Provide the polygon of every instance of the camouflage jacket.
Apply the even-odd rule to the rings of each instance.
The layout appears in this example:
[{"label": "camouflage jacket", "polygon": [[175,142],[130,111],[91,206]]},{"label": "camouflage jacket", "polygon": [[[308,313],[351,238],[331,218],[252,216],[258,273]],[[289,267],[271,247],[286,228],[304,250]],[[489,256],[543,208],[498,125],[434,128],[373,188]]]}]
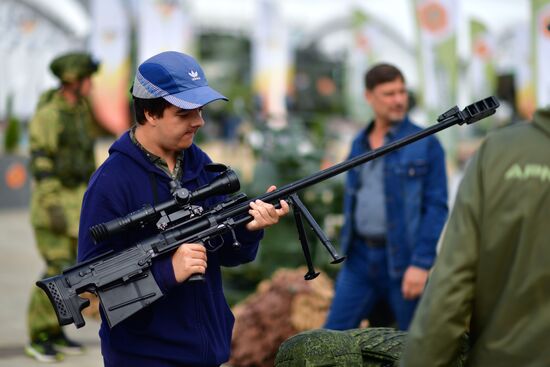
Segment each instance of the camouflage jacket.
[{"label": "camouflage jacket", "polygon": [[93,116],[90,104],[87,100],[83,98],[73,106],[67,103],[65,99],[55,90],[50,90],[43,94],[38,105],[36,114],[31,121],[29,128],[31,159],[31,171],[35,180],[31,203],[31,221],[35,227],[48,229],[52,227],[50,209],[55,206],[64,215],[66,222],[66,233],[72,236],[76,236],[78,231],[78,221],[82,197],[89,179],[96,167],[94,156],[94,140],[101,130],[97,125]]}]

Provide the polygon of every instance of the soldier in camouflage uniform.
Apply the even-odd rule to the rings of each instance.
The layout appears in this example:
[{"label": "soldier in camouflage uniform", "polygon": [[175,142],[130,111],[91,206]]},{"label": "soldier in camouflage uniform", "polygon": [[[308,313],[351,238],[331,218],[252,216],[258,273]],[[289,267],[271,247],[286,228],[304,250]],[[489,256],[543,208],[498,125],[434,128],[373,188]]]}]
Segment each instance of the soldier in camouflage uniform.
[{"label": "soldier in camouflage uniform", "polygon": [[[38,249],[46,264],[46,272],[41,277],[53,276],[75,262],[76,256],[79,216],[82,199],[89,179],[96,167],[94,157],[94,138],[102,132],[94,119],[88,97],[91,90],[91,76],[99,66],[87,53],[69,53],[56,58],[50,65],[51,72],[62,82],[59,88],[46,91],[40,98],[35,115],[30,124],[31,170],[35,180],[35,184],[31,200],[31,220],[34,231]],[[28,312],[28,327],[30,343],[26,348],[26,353],[40,361],[50,362],[62,359],[64,354],[82,352],[82,347],[77,343],[67,339],[59,325],[54,311],[46,295],[39,288],[33,287]]]}]

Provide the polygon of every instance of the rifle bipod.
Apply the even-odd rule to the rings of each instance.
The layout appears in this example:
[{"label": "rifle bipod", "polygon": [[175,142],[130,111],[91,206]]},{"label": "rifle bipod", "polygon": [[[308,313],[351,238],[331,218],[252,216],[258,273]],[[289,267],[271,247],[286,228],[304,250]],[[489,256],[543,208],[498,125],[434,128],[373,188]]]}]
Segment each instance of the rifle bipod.
[{"label": "rifle bipod", "polygon": [[305,280],[311,280],[316,278],[320,273],[315,271],[309,248],[309,246],[302,219],[303,218],[307,221],[310,227],[319,239],[321,243],[329,253],[333,259],[332,264],[337,264],[345,260],[346,256],[340,256],[332,244],[328,237],[321,228],[295,192],[287,200],[292,207],[294,217],[298,232],[299,238],[306,262],[308,270],[304,277]]}]

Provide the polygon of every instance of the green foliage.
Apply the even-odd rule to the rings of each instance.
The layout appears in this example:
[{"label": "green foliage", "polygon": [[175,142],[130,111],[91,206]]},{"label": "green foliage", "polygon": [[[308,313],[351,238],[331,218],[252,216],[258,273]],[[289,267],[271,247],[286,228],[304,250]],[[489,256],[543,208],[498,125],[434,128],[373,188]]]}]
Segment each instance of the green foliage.
[{"label": "green foliage", "polygon": [[[292,121],[285,129],[276,130],[261,126],[254,132],[255,140],[252,144],[257,161],[252,182],[242,189],[251,196],[262,195],[270,185],[276,184],[282,186],[320,171],[324,153],[322,149],[317,149],[311,132],[301,120]],[[289,214],[275,226],[266,230],[257,258],[254,262],[234,268],[223,269],[226,294],[230,303],[236,302],[252,291],[261,280],[267,278],[280,267],[293,268],[306,264],[298,237],[293,215]],[[324,219],[329,214],[340,212],[343,190],[343,183],[337,177],[313,186],[299,193],[301,199],[322,228]],[[305,222],[311,253],[316,267],[323,268],[320,264],[327,264],[332,260]]]},{"label": "green foliage", "polygon": [[12,115],[13,100],[13,96],[8,96],[6,108],[7,112],[7,124],[4,135],[4,151],[9,154],[18,152],[17,151],[21,136],[21,132],[20,123],[18,119]]},{"label": "green foliage", "polygon": [[324,116],[335,115],[346,115],[345,100],[345,75],[344,66],[341,62],[331,60],[321,52],[315,44],[311,46],[303,49],[296,50],[294,93],[290,109],[294,113],[299,114],[306,122],[316,118],[315,114],[323,114]]},{"label": "green foliage", "polygon": [[224,102],[212,103],[205,111],[208,123],[205,127],[205,132],[198,139],[205,139],[213,137],[221,137],[226,140],[233,140],[236,136],[236,126],[244,119],[252,114],[253,106],[253,98],[251,82],[251,72],[252,68],[250,57],[251,49],[250,40],[242,36],[236,35],[205,33],[200,36],[199,49],[200,60],[210,85],[227,97],[230,101]]},{"label": "green foliage", "polygon": [[21,135],[20,123],[18,119],[12,116],[8,118],[7,126],[5,131],[4,140],[4,149],[5,153],[15,153],[17,152]]}]

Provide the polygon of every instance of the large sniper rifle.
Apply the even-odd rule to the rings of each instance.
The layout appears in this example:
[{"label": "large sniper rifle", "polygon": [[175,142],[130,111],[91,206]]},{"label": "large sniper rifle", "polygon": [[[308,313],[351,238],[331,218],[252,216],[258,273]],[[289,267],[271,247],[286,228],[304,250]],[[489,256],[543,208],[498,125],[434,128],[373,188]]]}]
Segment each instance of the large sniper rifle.
[{"label": "large sniper rifle", "polygon": [[[241,187],[235,173],[223,165],[212,165],[208,169],[221,172],[211,183],[191,192],[173,183],[172,190],[173,199],[155,206],[146,206],[142,209],[108,222],[95,225],[89,229],[96,243],[113,234],[157,220],[156,226],[161,232],[119,252],[108,252],[85,262],[77,264],[58,275],[38,281],[37,285],[46,292],[56,312],[60,325],[66,325],[74,322],[77,329],[85,325],[81,312],[90,302],[79,295],[87,291],[99,295],[102,309],[110,328],[163,296],[162,292],[152,274],[151,267],[156,258],[170,254],[183,243],[202,243],[212,252],[219,247],[219,239],[222,234],[230,234],[234,240],[233,247],[240,247],[235,237],[234,228],[252,221],[252,217],[248,212],[250,202],[258,200],[277,205],[282,198],[292,206],[300,240],[308,268],[305,279],[312,280],[318,275],[313,266],[303,224],[304,219],[330,254],[333,264],[343,261],[345,257],[339,255],[315,220],[296,194],[301,190],[325,180],[456,124],[470,124],[493,114],[500,103],[495,97],[487,97],[460,110],[456,106],[438,117],[437,123],[414,134],[286,185],[274,191],[249,199],[243,193],[234,195],[224,202],[206,209],[193,204],[209,196],[234,193]],[[202,275],[195,274],[188,281],[205,279]]]}]

